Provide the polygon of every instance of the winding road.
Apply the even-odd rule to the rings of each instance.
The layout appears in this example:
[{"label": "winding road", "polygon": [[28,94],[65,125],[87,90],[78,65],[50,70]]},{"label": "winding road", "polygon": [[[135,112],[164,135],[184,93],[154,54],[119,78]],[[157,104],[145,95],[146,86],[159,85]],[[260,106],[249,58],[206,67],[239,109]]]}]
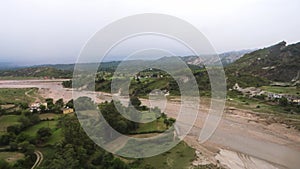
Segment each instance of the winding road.
[{"label": "winding road", "polygon": [[31,169],[35,169],[36,168],[40,165],[43,160],[43,155],[40,151],[36,151],[34,152],[37,157],[36,161],[32,167]]}]

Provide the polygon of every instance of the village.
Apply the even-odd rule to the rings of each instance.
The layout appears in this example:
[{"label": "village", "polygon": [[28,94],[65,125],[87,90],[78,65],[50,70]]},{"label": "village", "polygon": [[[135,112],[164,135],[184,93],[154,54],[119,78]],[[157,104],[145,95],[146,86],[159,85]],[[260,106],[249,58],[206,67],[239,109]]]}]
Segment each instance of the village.
[{"label": "village", "polygon": [[283,99],[285,98],[287,100],[288,104],[296,105],[300,105],[300,97],[298,92],[293,94],[279,93],[272,92],[268,91],[264,91],[263,89],[254,87],[241,88],[238,83],[236,83],[231,90],[235,90],[242,93],[245,96],[250,97],[248,98],[258,97],[262,98],[266,100],[273,101],[279,101],[279,99]]}]

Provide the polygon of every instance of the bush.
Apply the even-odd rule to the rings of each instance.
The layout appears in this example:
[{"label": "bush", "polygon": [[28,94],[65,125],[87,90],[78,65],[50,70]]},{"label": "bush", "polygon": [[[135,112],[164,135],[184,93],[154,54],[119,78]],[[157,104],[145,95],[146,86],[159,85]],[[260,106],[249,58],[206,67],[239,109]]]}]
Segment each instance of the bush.
[{"label": "bush", "polygon": [[286,107],[288,105],[288,101],[287,98],[283,97],[282,96],[279,100],[279,105],[284,106],[282,107]]},{"label": "bush", "polygon": [[3,169],[11,169],[12,168],[9,164],[9,163],[2,159],[0,159],[0,168]]},{"label": "bush", "polygon": [[16,134],[17,135],[21,132],[21,128],[20,125],[11,125],[13,126],[8,126],[7,128],[7,132],[10,133]]}]

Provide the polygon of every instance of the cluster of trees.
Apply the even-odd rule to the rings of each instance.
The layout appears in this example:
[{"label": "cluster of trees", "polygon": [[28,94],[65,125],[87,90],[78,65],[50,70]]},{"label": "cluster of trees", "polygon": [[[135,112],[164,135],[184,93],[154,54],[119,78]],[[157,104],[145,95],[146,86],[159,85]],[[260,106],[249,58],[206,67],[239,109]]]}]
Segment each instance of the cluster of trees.
[{"label": "cluster of trees", "polygon": [[[19,103],[14,103],[13,102],[14,106],[5,109],[1,107],[1,103],[0,106],[0,116],[3,115],[7,114],[14,115],[12,114],[17,115],[23,114],[22,113],[23,111],[29,108],[27,103],[23,102],[17,102]],[[5,102],[4,104],[6,104]]]},{"label": "cluster of trees", "polygon": [[67,80],[69,81],[63,81],[62,84],[64,88],[72,88],[72,80]]},{"label": "cluster of trees", "polygon": [[12,133],[16,135],[17,135],[22,131],[23,131],[27,128],[40,122],[40,120],[39,116],[35,113],[33,113],[28,110],[24,110],[19,120],[20,124],[12,125],[7,127],[7,131],[8,133]]},{"label": "cluster of trees", "polygon": [[47,169],[68,168],[72,169],[83,168],[89,168],[94,169],[98,168],[121,169],[126,169],[133,168],[116,157],[102,149],[93,142],[86,134],[81,127],[76,117],[72,116],[66,116],[60,119],[60,123],[62,127],[63,133],[63,137],[64,137],[63,141],[58,144],[54,147],[55,151],[52,155],[53,156],[46,159],[42,168]]},{"label": "cluster of trees", "polygon": [[[105,102],[100,104],[99,107],[101,113],[110,126],[119,132],[123,134],[129,134],[130,131],[133,131],[137,129],[139,125],[139,123],[135,122],[134,121],[137,121],[141,118],[140,112],[139,112],[131,107],[126,107],[122,106],[119,102],[110,101],[112,102]],[[122,114],[130,116],[131,117],[126,118],[122,115]],[[135,119],[132,121],[127,119]],[[118,110],[124,111],[119,113],[120,112]],[[118,109],[116,107],[117,105]]]},{"label": "cluster of trees", "polygon": [[64,103],[63,99],[60,99],[58,100],[54,103],[52,98],[48,98],[45,100],[47,104],[47,110],[46,107],[43,105],[40,106],[41,112],[50,112],[58,114],[62,113],[62,109],[64,108]]}]

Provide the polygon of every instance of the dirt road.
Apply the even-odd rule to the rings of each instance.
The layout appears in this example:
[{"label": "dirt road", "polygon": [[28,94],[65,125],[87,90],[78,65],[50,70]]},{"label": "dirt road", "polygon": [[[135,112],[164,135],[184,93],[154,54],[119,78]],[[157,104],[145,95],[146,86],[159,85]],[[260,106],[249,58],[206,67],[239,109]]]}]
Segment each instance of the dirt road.
[{"label": "dirt road", "polygon": [[40,165],[43,160],[43,155],[40,151],[36,151],[34,152],[37,158],[35,163],[34,164],[31,169],[39,168],[37,167]]}]

